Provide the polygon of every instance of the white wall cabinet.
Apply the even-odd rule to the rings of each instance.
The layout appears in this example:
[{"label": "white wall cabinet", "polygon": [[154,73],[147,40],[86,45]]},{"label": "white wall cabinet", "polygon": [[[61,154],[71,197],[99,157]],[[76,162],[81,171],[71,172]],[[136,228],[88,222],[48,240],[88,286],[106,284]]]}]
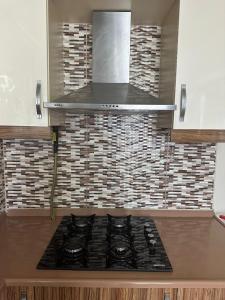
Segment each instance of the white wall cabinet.
[{"label": "white wall cabinet", "polygon": [[47,4],[46,0],[1,0],[0,3],[0,92],[0,125],[7,126],[48,126],[48,112],[42,108],[42,118],[38,119],[36,113],[36,89],[37,81],[40,80],[41,84],[41,101],[47,101],[48,97],[48,51],[47,8]]},{"label": "white wall cabinet", "polygon": [[177,67],[176,88],[175,102],[180,109],[181,87],[182,83],[186,85],[186,112],[184,118],[184,122],[180,121],[180,113],[179,109],[175,112],[174,119],[174,129],[225,129],[225,0],[187,0],[180,0],[180,10],[178,40]]},{"label": "white wall cabinet", "polygon": [[[174,118],[173,129],[188,129],[209,130],[207,129],[221,130],[225,129],[225,0],[179,0],[174,6],[166,18],[163,26],[162,45],[162,61],[166,66],[162,66],[162,83],[163,97],[172,97],[177,105],[177,110],[174,114]],[[186,109],[184,119],[180,119],[181,95],[181,88],[183,84],[186,89]],[[164,77],[172,75],[169,79]],[[183,99],[185,103],[185,97]]]}]

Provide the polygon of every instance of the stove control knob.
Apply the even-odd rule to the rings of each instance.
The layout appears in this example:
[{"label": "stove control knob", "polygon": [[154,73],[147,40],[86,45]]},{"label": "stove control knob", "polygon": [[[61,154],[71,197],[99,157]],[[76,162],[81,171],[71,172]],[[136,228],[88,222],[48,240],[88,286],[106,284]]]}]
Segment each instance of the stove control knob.
[{"label": "stove control knob", "polygon": [[156,247],[157,243],[156,240],[152,239],[150,240],[149,241],[149,250],[151,255],[154,255],[156,251]]},{"label": "stove control knob", "polygon": [[147,238],[151,240],[155,238],[154,234],[150,233],[151,234],[147,234]]},{"label": "stove control knob", "polygon": [[145,233],[148,234],[152,233],[153,232],[152,228],[148,227],[146,228],[145,229]]},{"label": "stove control knob", "polygon": [[145,228],[150,227],[151,227],[151,224],[146,222],[144,225]]},{"label": "stove control knob", "polygon": [[156,240],[152,239],[149,241],[149,243],[150,247],[155,248],[157,243]]}]

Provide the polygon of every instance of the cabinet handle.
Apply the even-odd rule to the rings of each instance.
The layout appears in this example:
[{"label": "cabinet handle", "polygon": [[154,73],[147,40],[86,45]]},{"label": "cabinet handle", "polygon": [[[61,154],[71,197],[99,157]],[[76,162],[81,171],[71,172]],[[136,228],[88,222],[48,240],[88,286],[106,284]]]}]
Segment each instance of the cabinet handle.
[{"label": "cabinet handle", "polygon": [[20,296],[20,300],[27,300],[27,296],[26,292],[21,292]]},{"label": "cabinet handle", "polygon": [[41,81],[39,80],[37,81],[36,90],[36,114],[38,119],[41,119],[42,118],[41,105]]},{"label": "cabinet handle", "polygon": [[184,122],[184,119],[186,111],[187,99],[186,88],[186,84],[182,84],[181,86],[181,90],[180,105],[180,122]]}]

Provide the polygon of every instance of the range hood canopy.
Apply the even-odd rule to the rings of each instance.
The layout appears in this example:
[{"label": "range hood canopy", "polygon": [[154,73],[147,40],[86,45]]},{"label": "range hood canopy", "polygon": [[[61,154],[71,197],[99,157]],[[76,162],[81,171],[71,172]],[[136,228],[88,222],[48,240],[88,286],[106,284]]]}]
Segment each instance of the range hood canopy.
[{"label": "range hood canopy", "polygon": [[52,102],[45,102],[43,106],[52,109],[60,109],[72,111],[85,110],[123,110],[127,111],[131,110],[140,111],[174,111],[177,107],[173,104],[168,104],[160,103],[159,99],[140,89],[135,87],[129,83],[130,46],[131,16],[131,11],[93,11],[93,78],[92,83],[65,96],[60,97]]}]

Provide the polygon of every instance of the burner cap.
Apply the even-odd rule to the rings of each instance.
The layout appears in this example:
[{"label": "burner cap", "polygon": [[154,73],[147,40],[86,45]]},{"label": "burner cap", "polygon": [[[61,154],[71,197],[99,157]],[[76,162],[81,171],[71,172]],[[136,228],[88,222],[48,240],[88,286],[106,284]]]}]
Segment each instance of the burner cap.
[{"label": "burner cap", "polygon": [[114,247],[116,248],[112,248],[109,253],[109,257],[111,260],[120,261],[126,261],[134,258],[135,254],[132,250],[131,248],[119,247]]},{"label": "burner cap", "polygon": [[65,242],[64,247],[64,251],[69,254],[79,255],[80,254],[84,251],[84,247],[83,243],[79,240],[75,238],[73,238],[69,239],[69,240]]},{"label": "burner cap", "polygon": [[133,251],[131,247],[130,243],[124,242],[126,241],[122,241],[116,240],[118,241],[114,241],[111,245],[110,252],[111,257],[118,260],[124,260],[128,259],[133,256]]},{"label": "burner cap", "polygon": [[128,248],[124,247],[117,247],[116,246],[115,251],[118,255],[124,255],[128,250]]},{"label": "burner cap", "polygon": [[108,215],[108,224],[111,228],[121,230],[128,229],[130,226],[130,220],[131,216],[123,217],[115,217],[108,214],[107,217]]},{"label": "burner cap", "polygon": [[87,226],[90,226],[94,221],[95,215],[85,216],[78,216],[71,214],[71,218],[72,224],[79,228],[83,228]]},{"label": "burner cap", "polygon": [[86,223],[81,221],[80,222],[76,222],[76,225],[75,226],[79,228],[84,228],[88,226],[89,224],[90,223]]},{"label": "burner cap", "polygon": [[113,226],[117,228],[124,228],[125,226],[125,224],[121,223],[114,223]]}]

